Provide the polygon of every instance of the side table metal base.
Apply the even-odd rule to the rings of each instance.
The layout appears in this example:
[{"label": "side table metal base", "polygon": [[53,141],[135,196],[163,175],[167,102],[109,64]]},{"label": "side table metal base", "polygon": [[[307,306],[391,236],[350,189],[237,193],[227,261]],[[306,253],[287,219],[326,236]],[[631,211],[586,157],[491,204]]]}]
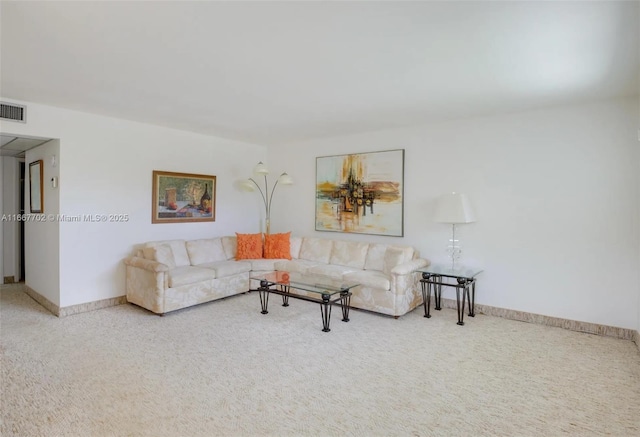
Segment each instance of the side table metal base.
[{"label": "side table metal base", "polygon": [[458,320],[457,325],[464,326],[464,312],[467,299],[469,303],[469,317],[475,317],[475,278],[455,277],[457,283],[444,283],[442,275],[424,272],[422,272],[421,289],[423,298],[424,318],[431,318],[430,310],[432,289],[435,297],[435,310],[441,310],[441,301],[442,285],[456,287],[456,304]]}]

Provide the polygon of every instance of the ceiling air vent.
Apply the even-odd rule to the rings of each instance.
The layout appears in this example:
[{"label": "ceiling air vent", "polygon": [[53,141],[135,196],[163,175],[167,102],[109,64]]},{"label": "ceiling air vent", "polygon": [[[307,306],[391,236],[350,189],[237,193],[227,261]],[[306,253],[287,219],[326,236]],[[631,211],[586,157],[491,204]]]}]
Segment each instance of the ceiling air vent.
[{"label": "ceiling air vent", "polygon": [[0,119],[21,122],[26,123],[26,108],[25,106],[0,102]]}]

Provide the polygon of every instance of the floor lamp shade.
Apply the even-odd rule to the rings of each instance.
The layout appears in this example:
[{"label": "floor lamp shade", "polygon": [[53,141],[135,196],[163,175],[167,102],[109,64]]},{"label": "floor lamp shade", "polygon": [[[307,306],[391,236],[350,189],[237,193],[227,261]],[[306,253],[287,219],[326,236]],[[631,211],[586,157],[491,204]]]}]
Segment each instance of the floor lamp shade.
[{"label": "floor lamp shade", "polygon": [[473,209],[467,196],[464,194],[454,192],[443,195],[439,198],[436,205],[434,220],[435,222],[455,224],[470,223],[476,221],[475,215]]}]

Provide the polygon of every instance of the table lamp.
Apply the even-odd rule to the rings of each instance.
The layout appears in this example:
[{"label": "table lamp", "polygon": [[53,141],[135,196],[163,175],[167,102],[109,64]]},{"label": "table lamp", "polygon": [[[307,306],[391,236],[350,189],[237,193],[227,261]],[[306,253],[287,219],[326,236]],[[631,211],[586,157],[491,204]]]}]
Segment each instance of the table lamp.
[{"label": "table lamp", "polygon": [[441,196],[437,201],[434,219],[435,222],[452,224],[452,237],[449,241],[450,243],[447,247],[447,251],[451,259],[451,267],[453,271],[458,267],[455,263],[460,259],[462,250],[458,240],[455,235],[456,231],[456,225],[459,224],[471,223],[476,221],[474,213],[468,198],[465,194],[453,192]]}]

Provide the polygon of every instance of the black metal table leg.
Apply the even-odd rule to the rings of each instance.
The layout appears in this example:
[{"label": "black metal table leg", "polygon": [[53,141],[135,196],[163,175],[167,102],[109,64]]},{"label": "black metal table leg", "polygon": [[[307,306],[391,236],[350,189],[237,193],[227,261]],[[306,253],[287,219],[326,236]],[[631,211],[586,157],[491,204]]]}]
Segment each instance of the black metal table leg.
[{"label": "black metal table leg", "polygon": [[266,281],[262,281],[260,282],[260,286],[258,289],[261,305],[261,310],[262,308],[261,314],[268,314],[268,309],[267,311],[268,306],[269,292],[269,283]]},{"label": "black metal table leg", "polygon": [[349,321],[349,317],[350,303],[351,293],[347,291],[341,293],[342,298],[340,302],[343,316],[342,320],[343,322],[347,322]]},{"label": "black metal table leg", "polygon": [[332,305],[330,305],[330,295],[326,294],[323,294],[322,297],[323,302],[320,305],[322,317],[323,327],[322,332],[330,332],[329,324],[330,326],[330,321]]},{"label": "black metal table leg", "polygon": [[[462,326],[464,323],[463,319],[464,317],[464,311],[466,294],[468,293],[468,285],[467,281],[463,278],[458,278],[458,285],[456,288],[457,306],[458,320],[457,324]],[[462,292],[462,303],[460,300],[460,295]]]},{"label": "black metal table leg", "polygon": [[423,281],[421,281],[421,288],[423,300],[424,314],[424,318],[431,318],[430,312],[430,308],[431,292],[432,285],[429,280],[430,274],[426,273],[422,273]]},{"label": "black metal table leg", "polygon": [[281,305],[284,307],[288,307],[289,305],[289,298],[288,294],[291,286],[281,285],[281,289],[284,293],[288,293],[282,295],[283,304]]},{"label": "black metal table leg", "polygon": [[434,309],[439,311],[442,309],[441,304],[442,283],[443,279],[442,277],[438,275],[434,275],[433,277],[435,281],[433,285],[434,287],[435,306]]},{"label": "black metal table leg", "polygon": [[[420,279],[424,311],[424,317],[430,317],[430,311],[431,295],[432,289],[434,294],[434,309],[441,310],[442,285],[456,288],[456,306],[458,318],[457,325],[464,325],[464,320],[465,306],[468,300],[468,314],[471,318],[475,316],[475,284],[476,280],[475,276],[483,271],[472,272],[468,271],[468,276],[459,275],[453,270],[443,269],[447,270],[446,274],[440,273],[441,268],[434,268],[435,271],[426,270],[422,271],[422,279]],[[455,281],[449,281],[449,279],[455,279]],[[447,281],[443,280],[447,277]]]},{"label": "black metal table leg", "polygon": [[475,281],[474,279],[471,283],[471,291],[469,294],[469,284],[467,284],[467,294],[469,305],[469,311],[468,315],[471,317],[475,317]]}]

